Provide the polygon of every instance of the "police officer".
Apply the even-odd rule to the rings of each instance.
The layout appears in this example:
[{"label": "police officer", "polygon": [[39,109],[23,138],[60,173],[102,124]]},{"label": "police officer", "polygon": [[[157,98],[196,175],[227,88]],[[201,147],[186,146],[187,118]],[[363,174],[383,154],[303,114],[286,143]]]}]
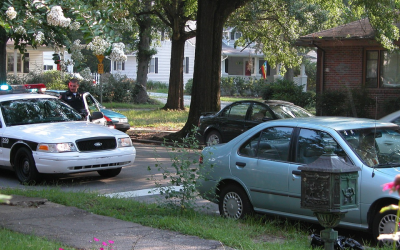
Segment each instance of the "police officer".
[{"label": "police officer", "polygon": [[59,98],[72,107],[79,113],[84,113],[82,114],[87,115],[84,109],[83,97],[81,93],[78,92],[79,84],[78,80],[76,79],[71,79],[68,84],[68,86],[69,90],[63,93],[59,96]]}]

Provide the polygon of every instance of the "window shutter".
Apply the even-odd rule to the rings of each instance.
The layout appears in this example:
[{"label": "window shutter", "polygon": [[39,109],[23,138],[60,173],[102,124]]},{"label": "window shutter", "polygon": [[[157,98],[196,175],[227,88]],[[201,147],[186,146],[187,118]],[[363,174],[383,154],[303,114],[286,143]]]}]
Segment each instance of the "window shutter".
[{"label": "window shutter", "polygon": [[116,60],[115,62],[114,60],[114,70],[117,70]]},{"label": "window shutter", "polygon": [[189,57],[186,57],[186,69],[185,73],[189,73]]},{"label": "window shutter", "polygon": [[155,71],[153,72],[158,73],[158,59],[156,56],[155,61]]},{"label": "window shutter", "polygon": [[229,59],[225,59],[225,73],[230,73],[228,72],[229,64]]},{"label": "window shutter", "polygon": [[122,62],[122,70],[125,70],[125,62]]}]

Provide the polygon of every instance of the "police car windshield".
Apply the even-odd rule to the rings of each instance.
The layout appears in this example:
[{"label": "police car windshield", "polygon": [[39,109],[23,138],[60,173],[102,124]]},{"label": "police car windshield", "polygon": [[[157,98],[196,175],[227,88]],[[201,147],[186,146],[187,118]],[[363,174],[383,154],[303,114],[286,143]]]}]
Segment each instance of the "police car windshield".
[{"label": "police car windshield", "polygon": [[25,99],[5,101],[0,103],[2,115],[4,119],[6,126],[10,126],[30,124],[43,123],[61,122],[68,121],[75,121],[82,120],[81,115],[71,108],[57,99],[50,98],[48,99],[41,98],[39,99]]}]

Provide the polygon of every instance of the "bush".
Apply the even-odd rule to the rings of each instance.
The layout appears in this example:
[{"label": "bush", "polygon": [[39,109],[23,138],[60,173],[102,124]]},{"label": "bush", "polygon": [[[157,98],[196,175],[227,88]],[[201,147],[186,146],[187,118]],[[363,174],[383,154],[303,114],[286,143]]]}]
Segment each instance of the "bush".
[{"label": "bush", "polygon": [[156,81],[149,81],[146,83],[146,87],[147,91],[149,91],[161,93],[168,93],[168,88],[169,88],[168,84],[162,82]]},{"label": "bush", "polygon": [[326,91],[318,96],[316,104],[317,109],[321,111],[322,115],[327,116],[344,116],[365,117],[363,118],[369,117],[369,111],[373,106],[375,102],[370,96],[368,90],[364,88],[356,88],[349,91],[339,90],[330,90]]},{"label": "bush", "polygon": [[185,85],[185,88],[184,93],[188,95],[191,95],[192,93],[193,79],[189,79]]},{"label": "bush", "polygon": [[292,81],[283,80],[279,79],[274,82],[264,85],[261,90],[261,95],[262,99],[267,100],[275,99],[279,100],[283,100],[291,102],[298,106],[305,107],[314,105],[315,101],[315,93],[311,92],[303,92],[303,87],[296,84]]}]

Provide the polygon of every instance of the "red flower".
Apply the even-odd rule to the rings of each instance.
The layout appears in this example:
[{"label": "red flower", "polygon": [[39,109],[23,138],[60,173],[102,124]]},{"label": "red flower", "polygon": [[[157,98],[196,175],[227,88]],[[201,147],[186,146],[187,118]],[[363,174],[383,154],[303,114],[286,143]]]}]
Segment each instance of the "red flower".
[{"label": "red flower", "polygon": [[389,183],[384,184],[383,187],[383,191],[389,190],[390,193],[397,191],[400,196],[400,174],[398,174],[397,176],[396,174],[394,181]]}]

